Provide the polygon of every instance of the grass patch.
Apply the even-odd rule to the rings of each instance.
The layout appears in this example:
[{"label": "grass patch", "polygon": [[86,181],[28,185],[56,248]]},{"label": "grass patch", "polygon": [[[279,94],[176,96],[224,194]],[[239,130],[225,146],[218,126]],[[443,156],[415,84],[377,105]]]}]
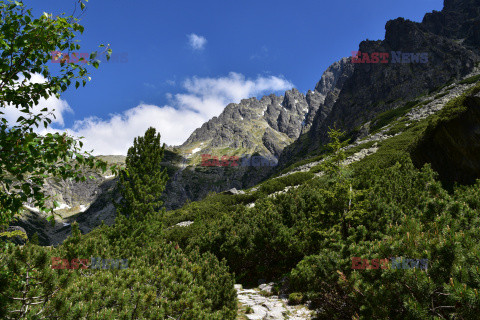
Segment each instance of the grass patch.
[{"label": "grass patch", "polygon": [[444,93],[436,95],[436,96],[433,98],[438,99],[447,95],[449,92],[444,92]]},{"label": "grass patch", "polygon": [[423,106],[428,104],[434,101],[434,99],[430,99],[426,100],[420,103],[418,106]]},{"label": "grass patch", "polygon": [[303,297],[302,293],[294,292],[295,293],[291,293],[288,298],[288,301],[290,305],[297,305],[301,303],[303,299]]},{"label": "grass patch", "polygon": [[258,293],[261,295],[265,297],[269,297],[273,295],[274,294],[268,291],[262,290]]},{"label": "grass patch", "polygon": [[271,194],[275,192],[284,190],[288,186],[293,186],[298,185],[304,182],[313,178],[315,175],[310,172],[297,172],[284,177],[268,180],[259,185],[259,192],[266,194]]},{"label": "grass patch", "polygon": [[351,163],[352,169],[372,168],[376,167],[385,168],[396,163],[396,162],[400,160],[407,154],[414,143],[424,132],[428,125],[428,121],[424,120],[419,122],[414,126],[410,127],[401,134],[383,141],[377,152],[357,162]]},{"label": "grass patch", "polygon": [[479,75],[473,76],[465,79],[459,82],[459,84],[472,84],[478,82],[480,79],[480,73]]},{"label": "grass patch", "polygon": [[406,120],[402,120],[402,121],[395,124],[385,133],[388,135],[389,135],[393,136],[399,133],[404,131],[408,128],[406,124]]},{"label": "grass patch", "polygon": [[363,143],[355,147],[349,149],[345,151],[345,155],[348,157],[364,149],[367,149],[373,146],[378,141],[368,141],[370,142]]},{"label": "grass patch", "polygon": [[282,170],[277,176],[288,173],[288,172],[292,171],[296,168],[301,167],[299,166],[305,165],[310,163],[315,162],[322,160],[325,156],[325,154],[321,154],[321,155],[316,156],[306,159],[296,162],[288,167]]},{"label": "grass patch", "polygon": [[381,128],[389,124],[395,119],[404,115],[419,103],[418,99],[407,103],[402,107],[401,107],[383,112],[377,115],[373,121],[372,120],[373,125],[371,127],[371,133],[377,132]]},{"label": "grass patch", "polygon": [[465,101],[468,96],[473,95],[480,92],[480,83],[466,91],[462,95],[451,100],[447,103],[441,111],[436,114],[432,121],[432,125],[436,125],[438,121],[444,121],[452,119],[462,113],[466,111],[467,107],[465,105]]}]

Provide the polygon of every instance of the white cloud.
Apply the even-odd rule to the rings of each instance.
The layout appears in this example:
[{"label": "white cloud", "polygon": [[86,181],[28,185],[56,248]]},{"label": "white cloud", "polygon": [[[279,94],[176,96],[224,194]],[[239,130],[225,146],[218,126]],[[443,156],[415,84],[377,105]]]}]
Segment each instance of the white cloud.
[{"label": "white cloud", "polygon": [[128,149],[133,143],[133,139],[144,134],[147,128],[151,126],[156,128],[161,134],[161,141],[171,145],[183,143],[186,133],[191,131],[192,126],[199,127],[204,123],[203,118],[194,112],[185,110],[178,110],[170,106],[159,107],[154,105],[141,104],[136,107],[128,110],[120,114],[112,114],[109,119],[105,120],[95,117],[91,117],[75,122],[69,133],[78,136],[83,136],[86,150],[94,149],[94,154],[121,154],[126,155]]},{"label": "white cloud", "polygon": [[[64,126],[64,119],[63,114],[69,112],[69,113],[73,112],[66,100],[58,99],[54,96],[52,96],[47,99],[43,98],[40,99],[37,105],[30,109],[33,113],[38,114],[42,109],[47,108],[49,112],[53,112],[56,118],[57,119],[52,119],[52,123],[57,125]],[[21,107],[17,108],[12,105],[7,105],[6,107],[0,109],[4,113],[3,117],[7,120],[10,125],[13,125],[17,120],[19,116],[26,116],[25,113],[20,112]],[[38,74],[33,74],[30,80],[26,80],[24,84],[35,83],[44,83],[46,80],[42,75]],[[20,76],[18,82],[23,82],[25,78],[22,76]]]},{"label": "white cloud", "polygon": [[197,35],[193,33],[188,35],[187,35],[189,44],[193,50],[203,50],[207,42],[207,40],[205,37]]},{"label": "white cloud", "polygon": [[191,109],[203,114],[207,114],[208,119],[214,116],[218,116],[227,104],[233,102],[239,102],[243,99],[259,95],[266,92],[287,90],[292,88],[293,84],[283,78],[273,76],[265,77],[258,77],[255,80],[247,79],[241,74],[232,72],[228,76],[217,78],[200,78],[194,77],[185,81],[184,88],[188,91],[183,94],[176,94],[175,98],[178,105],[186,109]]},{"label": "white cloud", "polygon": [[107,155],[121,154],[126,155],[128,149],[133,143],[133,138],[143,135],[149,126],[154,126],[161,135],[161,142],[170,145],[181,145],[194,130],[213,117],[219,115],[228,103],[238,102],[242,99],[267,93],[291,89],[294,85],[283,78],[272,76],[264,77],[260,76],[253,80],[247,79],[241,74],[231,72],[228,76],[216,78],[202,78],[194,77],[183,82],[184,93],[166,95],[169,101],[168,105],[160,106],[146,104],[142,103],[119,114],[111,114],[108,119],[101,119],[97,117],[91,117],[81,120],[76,120],[72,128],[67,130],[70,135],[83,136],[84,148],[89,151],[94,148],[93,154],[98,155],[102,154]]}]

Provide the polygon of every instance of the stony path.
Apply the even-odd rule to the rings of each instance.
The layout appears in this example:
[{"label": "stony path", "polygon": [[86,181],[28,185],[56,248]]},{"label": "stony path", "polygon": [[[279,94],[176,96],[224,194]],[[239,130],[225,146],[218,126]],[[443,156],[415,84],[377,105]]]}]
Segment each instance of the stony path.
[{"label": "stony path", "polygon": [[241,305],[239,309],[240,313],[238,319],[259,320],[282,320],[286,319],[293,320],[307,320],[312,319],[310,315],[312,312],[302,305],[296,306],[292,306],[288,305],[286,297],[280,297],[275,295],[267,296],[262,295],[259,291],[270,292],[271,285],[266,284],[254,289],[243,289],[241,285],[237,284],[235,288],[237,291],[238,299]]}]

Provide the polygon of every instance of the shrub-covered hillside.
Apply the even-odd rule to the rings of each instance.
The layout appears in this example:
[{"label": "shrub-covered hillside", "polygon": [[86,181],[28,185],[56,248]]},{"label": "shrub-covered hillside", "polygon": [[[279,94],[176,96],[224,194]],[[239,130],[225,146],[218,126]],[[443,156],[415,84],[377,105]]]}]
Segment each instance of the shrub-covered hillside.
[{"label": "shrub-covered hillside", "polygon": [[[178,210],[154,212],[134,217],[118,216],[114,226],[102,226],[83,236],[75,226],[73,236],[56,248],[36,246],[34,238],[25,246],[3,246],[0,258],[0,309],[2,318],[115,319],[236,319],[237,303],[234,283],[255,284],[260,278],[278,282],[274,290],[289,293],[293,301],[306,303],[315,311],[317,319],[475,319],[480,310],[479,281],[480,180],[472,185],[456,185],[447,190],[429,164],[416,168],[409,153],[423,143],[425,136],[440,124],[457,119],[476,106],[467,98],[478,94],[480,87],[477,83],[464,94],[450,101],[441,112],[406,126],[398,134],[379,143],[377,152],[347,166],[341,164],[353,151],[343,151],[341,137],[332,130],[331,152],[321,156],[325,161],[306,172],[300,172],[268,180],[241,195],[212,194],[202,201],[190,203]],[[52,256],[67,259],[98,257],[129,260],[127,269],[51,269]],[[413,263],[395,269],[390,258],[398,258],[428,261],[426,267]],[[369,260],[364,269],[358,269],[358,259]],[[388,268],[378,268],[378,261],[386,259]],[[174,226],[181,221],[194,221],[186,227]]]},{"label": "shrub-covered hillside", "polygon": [[[101,226],[84,237],[77,231],[58,248],[40,247],[31,243],[23,247],[9,246],[1,253],[0,288],[0,318],[5,319],[140,319],[234,319],[236,314],[236,300],[233,277],[227,271],[227,267],[210,253],[201,254],[193,249],[187,253],[177,246],[166,242],[160,231],[163,227],[152,217],[147,217],[148,224],[119,216],[114,227]],[[106,259],[128,259],[128,269],[92,269],[92,265],[85,269],[51,269],[52,257],[58,257],[69,260],[96,257]]]},{"label": "shrub-covered hillside", "polygon": [[[376,153],[334,173],[313,178],[311,173],[297,174],[267,181],[255,190],[243,195],[213,195],[201,202],[190,204],[179,210],[170,213],[164,220],[167,226],[183,220],[193,220],[193,224],[185,228],[170,228],[166,234],[167,239],[178,243],[188,251],[200,248],[200,252],[210,252],[225,260],[239,282],[256,284],[258,279],[287,280],[290,290],[316,310],[319,319],[427,319],[438,318],[475,319],[480,307],[478,295],[480,280],[478,266],[480,253],[478,244],[480,221],[480,181],[473,185],[455,187],[447,192],[438,176],[428,164],[420,168],[413,166],[409,154],[422,140],[423,135],[445,121],[459,117],[470,108],[465,104],[468,97],[479,93],[480,84],[467,91],[464,95],[450,101],[442,112],[407,127],[404,132],[381,143]],[[354,256],[366,259],[389,259],[390,268],[358,270],[351,267]],[[428,260],[428,269],[392,269],[391,257]],[[300,185],[284,193],[269,198],[265,195],[283,189],[288,185]],[[254,207],[245,204],[256,202]]]}]

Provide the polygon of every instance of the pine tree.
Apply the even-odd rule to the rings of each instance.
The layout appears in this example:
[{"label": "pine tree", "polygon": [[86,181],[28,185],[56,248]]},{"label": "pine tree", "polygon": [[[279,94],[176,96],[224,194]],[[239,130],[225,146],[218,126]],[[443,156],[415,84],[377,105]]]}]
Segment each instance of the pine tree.
[{"label": "pine tree", "polygon": [[331,188],[334,200],[332,204],[332,208],[336,212],[343,212],[340,219],[342,234],[345,239],[348,235],[349,223],[346,221],[352,219],[350,212],[352,205],[352,194],[353,196],[351,173],[346,167],[344,163],[346,156],[345,151],[343,148],[348,145],[349,140],[341,142],[341,138],[346,134],[335,128],[330,128],[328,133],[330,141],[326,146],[332,151],[332,155],[324,161],[323,166],[325,172],[332,180],[333,184]]},{"label": "pine tree", "polygon": [[160,164],[164,156],[164,151],[165,145],[160,146],[160,133],[157,134],[155,128],[151,127],[146,131],[144,137],[135,137],[133,146],[129,148],[126,160],[126,168],[121,173],[119,178],[118,189],[123,199],[118,203],[114,203],[118,213],[122,214],[128,217],[134,217],[142,220],[145,216],[152,215],[161,210],[163,203],[161,196],[165,188],[168,177],[166,170]]}]

